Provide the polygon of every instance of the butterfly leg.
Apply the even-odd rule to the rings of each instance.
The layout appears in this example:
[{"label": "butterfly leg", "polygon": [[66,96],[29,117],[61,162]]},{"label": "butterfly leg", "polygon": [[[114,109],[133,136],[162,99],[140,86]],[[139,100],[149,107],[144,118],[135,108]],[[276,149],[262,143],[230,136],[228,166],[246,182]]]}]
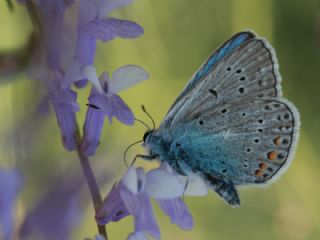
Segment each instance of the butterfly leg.
[{"label": "butterfly leg", "polygon": [[222,180],[220,180],[216,178],[209,175],[205,175],[205,179],[206,179],[210,187],[220,196],[230,205],[234,207],[239,207],[240,205],[240,199],[238,195],[237,191],[235,187],[232,183],[228,183]]},{"label": "butterfly leg", "polygon": [[140,158],[148,160],[152,160],[156,158],[155,156],[151,155],[149,155],[137,154],[132,161],[130,165],[131,166],[134,164],[137,158]]}]

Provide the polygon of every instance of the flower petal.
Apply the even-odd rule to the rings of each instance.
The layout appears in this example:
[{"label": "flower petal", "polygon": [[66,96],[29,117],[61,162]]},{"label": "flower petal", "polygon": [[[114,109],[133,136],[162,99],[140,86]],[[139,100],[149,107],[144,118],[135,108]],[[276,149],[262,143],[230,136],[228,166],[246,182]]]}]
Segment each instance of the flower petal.
[{"label": "flower petal", "polygon": [[112,78],[112,79],[108,81],[108,83],[109,91],[113,93],[117,93],[121,91],[131,87],[142,81],[147,80],[149,77],[148,73],[142,68],[138,66],[134,65],[126,65],[119,68],[113,73]]},{"label": "flower petal", "polygon": [[83,28],[82,28],[78,30],[77,43],[75,55],[75,58],[84,66],[88,65],[92,65],[94,63],[94,59],[96,50],[96,38],[89,33]]},{"label": "flower petal", "polygon": [[0,231],[0,235],[1,239],[8,240],[12,239],[13,235],[14,227],[15,223],[14,212],[14,208],[17,198],[22,186],[22,178],[20,174],[15,170],[10,170],[0,169]]},{"label": "flower petal", "polygon": [[80,0],[79,13],[79,25],[80,27],[84,25],[90,21],[97,17],[98,13],[98,9],[99,9],[97,5],[97,1],[89,0]]},{"label": "flower petal", "polygon": [[95,19],[91,21],[84,26],[85,31],[95,38],[102,41],[106,42],[112,40],[117,37],[124,38],[136,38],[141,35],[142,35],[144,31],[142,27],[136,23],[132,21],[113,18],[107,18],[105,19]]},{"label": "flower petal", "polygon": [[75,111],[79,110],[79,106],[76,102],[76,93],[69,89],[64,89],[66,90],[57,91],[50,93],[50,99],[52,103],[60,130],[63,144],[66,150],[71,151],[75,149],[77,144],[76,135],[77,127],[76,122]]},{"label": "flower petal", "polygon": [[[127,171],[124,175],[121,181],[121,182],[128,190],[134,194],[137,194],[139,191],[139,184],[144,184],[145,180],[144,174],[144,170],[141,168],[139,168],[129,167]],[[142,181],[142,183],[137,183],[140,181]]]},{"label": "flower petal", "polygon": [[110,97],[106,97],[107,101],[108,108],[105,113],[109,116],[109,120],[110,119],[114,116],[115,117],[121,122],[124,124],[129,125],[133,125],[134,123],[134,115],[130,109],[124,101],[118,95],[114,94],[113,93]]},{"label": "flower petal", "polygon": [[98,92],[102,93],[104,92],[101,85],[99,78],[97,76],[95,67],[91,65],[90,65],[83,67],[83,72],[84,74],[93,85],[94,86],[95,86],[98,91]]},{"label": "flower petal", "polygon": [[83,79],[81,80],[77,81],[73,84],[78,88],[83,88],[87,85],[88,81],[87,79]]},{"label": "flower petal", "polygon": [[188,230],[192,229],[193,225],[193,220],[191,215],[187,207],[181,198],[177,198],[173,199],[157,199],[157,201],[163,212],[171,218],[171,222],[178,225],[181,229]]},{"label": "flower petal", "polygon": [[122,188],[120,191],[121,197],[128,211],[134,216],[135,224],[135,232],[147,232],[156,239],[160,239],[160,232],[159,227],[155,219],[152,208],[151,202],[148,196],[144,192],[136,194],[133,193],[126,188]]},{"label": "flower petal", "polygon": [[60,178],[52,182],[53,186],[52,187],[48,186],[49,189],[43,198],[39,199],[36,203],[35,207],[28,213],[20,229],[20,239],[40,239],[35,236],[41,236],[41,239],[52,240],[67,240],[71,239],[71,234],[73,229],[80,224],[88,200],[82,190],[84,182],[80,176],[76,176],[72,176],[67,178]]},{"label": "flower petal", "polygon": [[94,155],[99,144],[105,118],[105,114],[102,110],[96,109],[93,107],[95,103],[93,100],[89,101],[89,102],[92,106],[89,105],[88,108],[86,115],[86,118],[84,126],[84,135],[81,144],[81,149],[84,155],[88,156],[92,156]]},{"label": "flower petal", "polygon": [[64,77],[64,81],[62,83],[62,88],[65,88],[70,87],[71,84],[84,78],[85,77],[84,74],[81,69],[82,65],[78,60],[74,60],[70,65],[67,70]]},{"label": "flower petal", "polygon": [[178,175],[180,176],[178,176],[181,182],[186,186],[185,190],[184,195],[195,196],[200,196],[207,195],[208,193],[208,186],[201,177],[197,174],[189,171],[187,176]]},{"label": "flower petal", "polygon": [[99,225],[104,225],[110,222],[111,221],[116,222],[129,215],[129,213],[126,208],[123,201],[122,200],[120,194],[120,186],[116,184],[115,184],[107,196],[104,200],[101,208],[97,211],[96,216],[96,220]]},{"label": "flower petal", "polygon": [[165,170],[159,168],[149,171],[146,175],[146,181],[145,190],[148,195],[157,199],[167,199],[174,198],[178,197],[182,195],[184,191],[184,187],[175,175]]},{"label": "flower petal", "polygon": [[147,236],[142,232],[140,231],[138,232],[131,233],[128,237],[128,240],[148,240]]}]

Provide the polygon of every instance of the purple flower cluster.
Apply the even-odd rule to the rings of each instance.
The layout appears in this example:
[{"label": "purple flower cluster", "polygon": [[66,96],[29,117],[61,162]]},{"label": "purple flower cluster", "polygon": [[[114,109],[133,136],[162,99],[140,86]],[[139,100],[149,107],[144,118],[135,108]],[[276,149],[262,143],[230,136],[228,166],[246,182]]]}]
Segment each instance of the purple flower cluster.
[{"label": "purple flower cluster", "polygon": [[[44,101],[50,101],[54,109],[65,149],[70,151],[75,150],[80,141],[83,154],[90,156],[94,154],[98,145],[104,121],[104,116],[108,116],[111,121],[114,116],[121,122],[128,125],[132,125],[134,121],[134,116],[131,110],[119,96],[118,92],[148,78],[148,74],[140,67],[132,65],[124,66],[115,71],[110,79],[107,72],[103,73],[99,79],[96,75],[94,64],[97,40],[107,42],[117,37],[126,38],[135,38],[143,34],[143,28],[135,22],[108,17],[111,11],[129,4],[133,0],[81,0],[77,1],[67,0],[50,1],[40,0],[36,2],[39,13],[44,43],[31,72],[31,77],[36,78],[46,83],[48,89],[48,93]],[[88,80],[92,82],[92,88],[89,100],[87,115],[84,128],[84,136],[82,140],[78,139],[77,131],[76,112],[80,110],[77,100],[77,93],[71,89],[73,83],[78,87],[83,87],[87,85]]]},{"label": "purple flower cluster", "polygon": [[[186,195],[206,195],[208,190],[207,186],[198,175],[191,173],[186,176],[181,176],[174,172],[168,164],[163,163],[157,168],[146,172],[141,168],[130,167],[119,182],[115,183],[101,206],[101,197],[87,158],[94,155],[99,144],[101,134],[106,116],[112,123],[113,117],[125,125],[132,125],[135,119],[132,111],[119,95],[121,91],[149,78],[148,74],[143,68],[133,65],[126,65],[120,67],[112,73],[105,71],[98,77],[94,64],[97,41],[107,42],[117,37],[124,38],[135,38],[143,34],[143,27],[131,21],[108,17],[112,11],[133,2],[133,0],[38,0],[32,1],[35,5],[38,13],[42,43],[30,71],[30,76],[44,82],[48,90],[41,106],[52,104],[60,130],[64,148],[69,151],[77,150],[93,198],[96,211],[96,220],[99,225],[104,225],[110,222],[116,222],[129,215],[133,216],[135,225],[134,230],[129,236],[128,240],[147,240],[150,236],[155,239],[160,239],[160,230],[153,213],[151,199],[155,200],[165,215],[169,216],[172,223],[178,225],[181,229],[190,230],[193,226],[193,219],[182,197]],[[38,232],[48,239],[69,239],[72,228],[76,226],[82,214],[81,205],[77,199],[82,185],[82,181],[71,181],[67,184],[60,183],[45,196],[26,217],[21,227],[21,237],[32,237],[34,232]],[[6,199],[0,194],[0,222],[7,231],[4,236],[10,236],[12,232],[12,221],[10,209],[19,189],[19,182],[14,175],[9,174],[7,181],[12,185],[12,191]],[[76,114],[80,109],[77,100],[77,92],[71,89],[74,85],[78,88],[85,87],[88,82],[92,83],[82,137],[80,136],[76,119]],[[96,236],[95,240],[102,240],[108,235],[99,227],[100,234]],[[1,177],[7,175],[0,171],[0,191],[1,189]],[[41,221],[47,217],[51,218],[47,221]]]},{"label": "purple flower cluster", "polygon": [[193,226],[193,222],[192,217],[181,197],[184,195],[203,195],[207,194],[207,186],[198,175],[192,174],[186,177],[178,175],[172,171],[169,165],[164,163],[158,168],[145,173],[143,169],[130,167],[125,174],[119,183],[114,184],[110,192],[104,201],[103,205],[96,215],[97,224],[103,225],[112,222],[118,221],[129,215],[134,216],[135,228],[134,232],[129,235],[128,240],[141,240],[148,239],[147,236],[151,236],[155,239],[160,239],[160,230],[154,216],[150,199],[153,198],[158,204],[163,212],[170,217],[172,223],[177,225],[184,230],[190,230]]}]

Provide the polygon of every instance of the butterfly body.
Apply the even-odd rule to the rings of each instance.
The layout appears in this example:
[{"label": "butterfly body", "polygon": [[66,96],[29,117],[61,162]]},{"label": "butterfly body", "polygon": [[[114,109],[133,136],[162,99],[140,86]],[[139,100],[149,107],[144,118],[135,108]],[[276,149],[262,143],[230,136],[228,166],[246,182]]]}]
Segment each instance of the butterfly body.
[{"label": "butterfly body", "polygon": [[258,38],[251,32],[241,32],[231,38],[211,56],[200,68],[173,104],[159,128],[147,133],[144,138],[145,146],[149,149],[152,156],[170,164],[176,172],[186,175],[191,171],[199,174],[229,205],[238,206],[240,202],[235,186],[266,183],[274,179],[289,166],[298,137],[299,115],[294,105],[281,97],[280,76],[276,57],[272,48],[266,40]]}]

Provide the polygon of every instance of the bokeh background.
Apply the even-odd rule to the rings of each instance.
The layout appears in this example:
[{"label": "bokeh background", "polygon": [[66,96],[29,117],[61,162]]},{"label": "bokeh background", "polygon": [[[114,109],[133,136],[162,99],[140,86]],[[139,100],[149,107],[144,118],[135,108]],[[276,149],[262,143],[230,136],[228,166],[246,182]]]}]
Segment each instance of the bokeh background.
[{"label": "bokeh background", "polygon": [[[216,194],[212,193],[205,197],[186,197],[185,199],[194,217],[194,229],[186,233],[173,224],[155,207],[161,230],[162,239],[176,240],[199,239],[285,239],[289,240],[312,239],[320,239],[320,147],[320,0],[224,0],[187,0],[181,1],[163,0],[159,1],[137,0],[133,4],[112,13],[113,16],[136,21],[144,27],[146,33],[141,37],[134,40],[117,39],[106,44],[99,44],[95,62],[99,73],[106,69],[112,71],[125,64],[136,64],[145,68],[150,74],[151,79],[120,94],[133,110],[137,117],[149,121],[140,108],[141,103],[145,105],[158,124],[164,116],[171,104],[197,68],[216,48],[233,34],[241,30],[252,29],[259,35],[267,38],[276,50],[283,79],[282,83],[284,96],[293,102],[300,111],[302,123],[299,142],[295,159],[286,174],[274,184],[266,188],[253,188],[239,189],[243,207],[236,209],[230,208]],[[76,154],[65,152],[61,144],[59,132],[53,112],[48,116],[34,118],[34,113],[44,92],[36,81],[28,79],[25,72],[0,77],[0,168],[18,167],[24,175],[24,187],[17,204],[17,227],[21,222],[24,216],[61,176],[66,176],[80,171]],[[145,129],[139,123],[130,128],[115,121],[111,124],[106,121],[99,150],[91,162],[96,172],[105,184],[101,188],[105,196],[112,183],[119,178],[126,168],[123,162],[123,152],[129,144],[142,138]],[[22,7],[15,4],[13,12],[8,10],[6,3],[2,0],[0,4],[0,53],[3,54],[15,51],[25,45],[32,30],[32,25],[26,10]],[[96,232],[91,203],[87,202],[84,216],[79,225],[74,231],[72,239],[81,239],[93,236]],[[117,223],[107,225],[110,240],[124,239],[133,228],[133,220],[129,217]],[[89,87],[78,91],[81,110],[77,115],[80,126],[83,124]],[[142,147],[137,146],[130,150],[129,158],[144,151]],[[152,168],[152,164],[138,160],[137,164]],[[83,198],[89,198],[88,191]]]}]

